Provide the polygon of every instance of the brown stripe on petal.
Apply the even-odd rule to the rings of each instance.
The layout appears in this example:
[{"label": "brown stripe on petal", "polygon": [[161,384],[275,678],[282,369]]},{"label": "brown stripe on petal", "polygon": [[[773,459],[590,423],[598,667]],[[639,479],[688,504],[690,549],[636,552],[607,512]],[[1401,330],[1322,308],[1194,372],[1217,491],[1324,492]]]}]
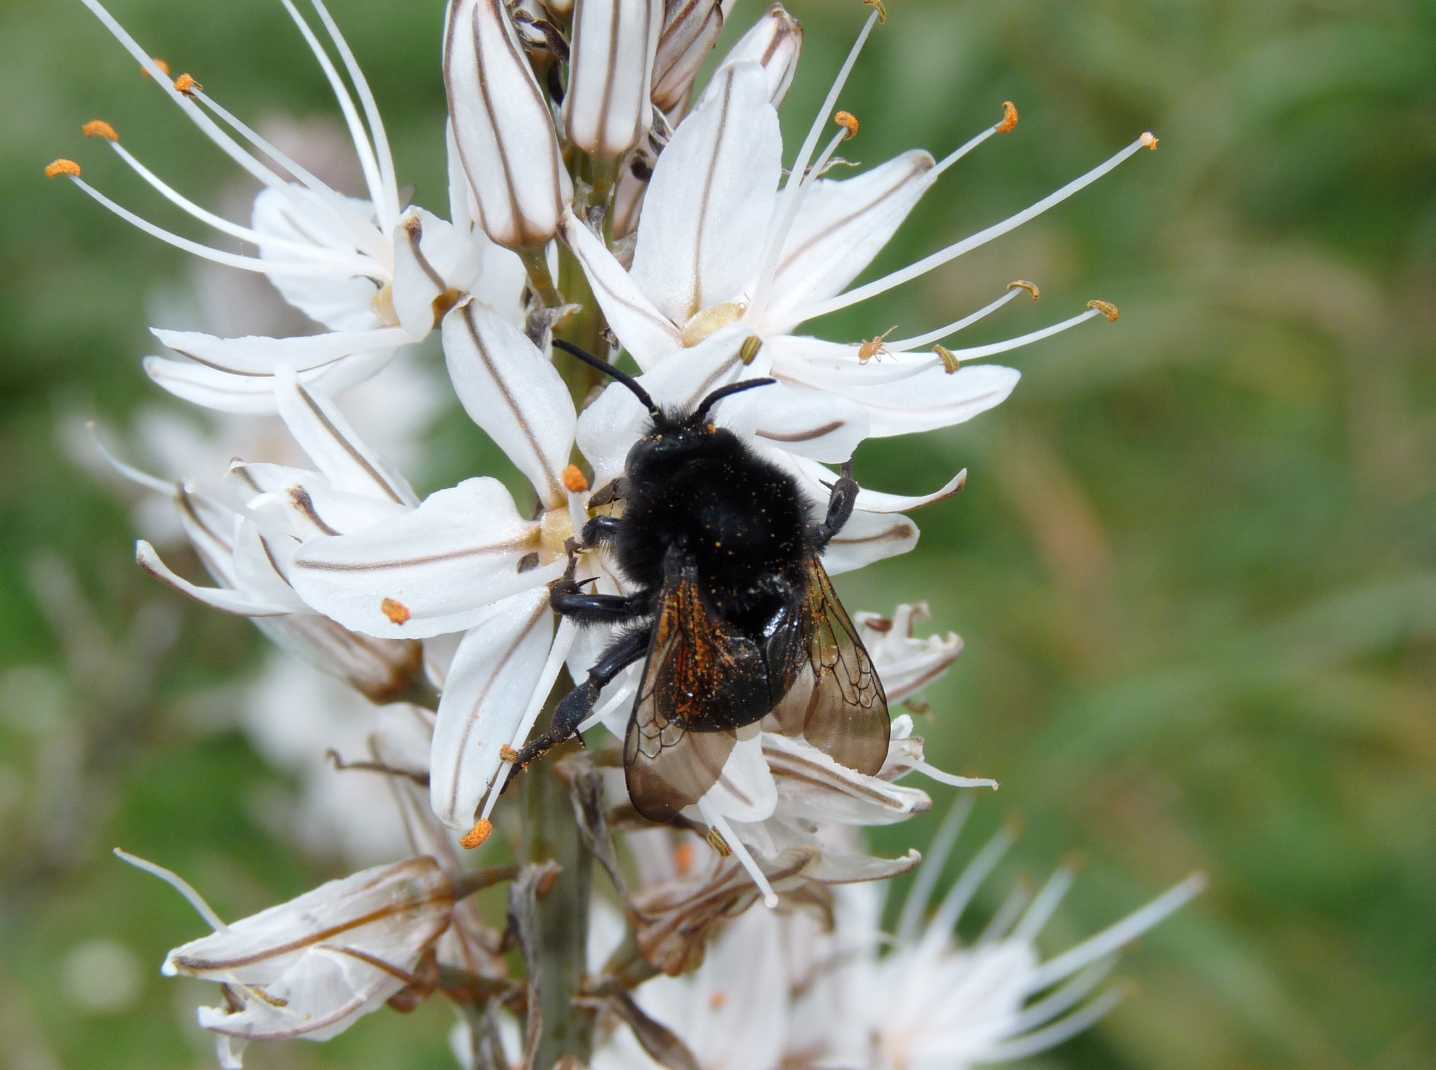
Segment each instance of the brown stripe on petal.
[{"label": "brown stripe on petal", "polygon": [[337,442],[351,458],[380,488],[390,499],[401,506],[408,504],[369,460],[362,455],[355,446],[344,437],[308,391],[301,383],[296,382],[296,390],[300,398],[329,435]]},{"label": "brown stripe on petal", "polygon": [[480,360],[497,388],[528,444],[535,458],[543,468],[543,473],[548,485],[548,500],[550,504],[562,501],[564,494],[560,479],[549,467],[537,435],[508,383],[501,376],[497,365],[490,355],[473,318],[473,303],[465,306],[461,313],[463,321]]},{"label": "brown stripe on petal", "polygon": [[[512,659],[523,642],[549,611],[547,600],[540,602],[513,641],[500,655],[487,684],[475,701],[468,715],[459,744],[454,751],[455,757],[461,761],[466,754],[471,736],[478,719],[474,712],[481,706],[494,682]],[[460,781],[456,771],[452,781],[447,810],[452,813],[456,807]]]},{"label": "brown stripe on petal", "polygon": [[839,536],[832,539],[831,543],[851,545],[889,541],[898,541],[907,537],[914,532],[913,525],[900,523],[874,534],[855,538],[843,538]]},{"label": "brown stripe on petal", "polygon": [[697,231],[695,235],[693,257],[693,293],[691,301],[690,315],[696,314],[705,307],[702,285],[702,257],[715,175],[728,129],[734,82],[734,75],[731,70],[725,73],[726,82],[723,92],[720,117],[713,152],[700,195]]},{"label": "brown stripe on petal", "polygon": [[478,556],[513,552],[533,545],[538,540],[538,531],[535,529],[520,538],[492,544],[464,548],[411,558],[369,562],[340,562],[334,561],[296,560],[296,567],[314,571],[349,572],[385,571],[398,568],[418,567]]},{"label": "brown stripe on petal", "polygon": [[813,441],[822,437],[844,426],[846,422],[842,420],[835,420],[812,429],[788,433],[760,430],[755,431],[756,436],[776,442],[787,443],[797,443]]},{"label": "brown stripe on petal", "polygon": [[782,259],[776,273],[779,277],[799,257],[816,245],[863,215],[874,209],[901,190],[908,182],[932,169],[935,163],[931,155],[924,152],[917,156],[907,172],[900,175],[891,186],[881,191],[866,204],[860,206],[812,236]]}]

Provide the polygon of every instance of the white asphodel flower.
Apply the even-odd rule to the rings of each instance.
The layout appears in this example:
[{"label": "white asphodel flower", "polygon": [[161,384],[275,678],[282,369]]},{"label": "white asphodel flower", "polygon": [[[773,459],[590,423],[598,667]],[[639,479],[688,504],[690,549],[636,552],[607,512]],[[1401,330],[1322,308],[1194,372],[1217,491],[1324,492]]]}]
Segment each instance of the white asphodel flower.
[{"label": "white asphodel flower", "polygon": [[[274,642],[378,702],[388,702],[410,691],[422,672],[422,649],[412,640],[375,638],[354,632],[315,612],[297,596],[290,583],[287,561],[294,549],[259,512],[232,505],[225,497],[200,490],[187,481],[169,481],[150,475],[116,458],[101,446],[107,461],[125,479],[172,502],[182,530],[217,587],[197,584],[175,573],[147,540],[137,542],[136,560],[148,573],[211,608],[249,618]],[[291,509],[313,512],[317,500],[330,515],[363,516],[368,523],[398,507],[394,499],[413,495],[401,478],[361,452],[354,455],[366,462],[330,468],[335,480],[309,473],[302,496],[290,495]],[[307,413],[307,425],[301,424],[306,447],[325,457],[346,456],[346,423],[317,406],[295,406],[300,417]],[[229,478],[241,486],[236,495],[250,496],[265,489],[260,478],[282,483],[293,470],[270,465],[236,467]],[[327,451],[322,444],[329,435],[336,436]]]},{"label": "white asphodel flower", "polygon": [[[57,160],[46,171],[52,177],[66,177],[99,203],[147,233],[207,261],[266,276],[290,303],[328,330],[313,336],[220,338],[199,333],[155,330],[157,339],[180,357],[148,357],[145,371],[166,390],[206,407],[235,412],[272,411],[272,378],[278,366],[291,367],[308,385],[322,381],[330,394],[374,374],[399,348],[422,340],[460,299],[472,293],[517,319],[524,272],[517,259],[473,231],[462,174],[451,168],[451,223],[416,207],[404,208],[386,133],[370,88],[323,0],[310,0],[328,38],[327,47],[291,0],[281,0],[329,80],[349,131],[368,195],[359,199],[340,194],[218,102],[188,73],[172,79],[97,0],[82,1],[208,139],[262,186],[248,225],[216,214],[172,186],[123,145],[114,127],[100,119],[85,124],[85,135],[103,142],[155,192],[207,228],[254,247],[255,253],[233,252],[168,231],[121,205],[85,180],[73,161]],[[336,52],[352,91],[329,53]]]},{"label": "white asphodel flower", "polygon": [[[832,927],[807,910],[749,911],[720,929],[696,971],[649,981],[634,992],[638,1004],[653,1020],[679,1031],[702,1070],[793,1067],[861,1067],[873,1070],[951,1070],[1010,1061],[1047,1050],[1091,1026],[1121,1000],[1120,989],[1098,994],[1120,950],[1189,902],[1205,886],[1202,875],[1191,876],[1128,917],[1045,962],[1035,943],[1073,880],[1071,871],[1061,871],[1035,895],[1019,887],[974,941],[964,945],[954,936],[957,923],[1013,838],[1005,831],[978,853],[925,921],[931,898],[968,807],[957,808],[939,835],[889,937],[880,931],[884,893],[872,882],[831,888]],[[643,1068],[657,1065],[628,1030],[618,1028],[594,1056],[596,1068]],[[671,931],[650,933],[649,952],[668,953],[675,936]],[[646,899],[663,900],[670,876],[661,861],[653,869],[660,885]],[[686,868],[691,849],[666,850]],[[699,902],[679,918],[691,922]]]},{"label": "white asphodel flower", "polygon": [[[468,413],[527,478],[540,505],[536,515],[520,510],[501,482],[489,477],[473,478],[359,523],[345,523],[316,503],[317,522],[303,510],[293,515],[295,547],[287,573],[306,605],[355,631],[385,639],[424,639],[452,633],[464,633],[445,676],[432,745],[429,788],[434,812],[451,828],[470,832],[478,816],[486,822],[511,767],[503,757],[523,746],[573,646],[577,628],[570,620],[556,623],[548,602],[548,584],[562,575],[567,563],[566,544],[586,521],[587,481],[569,463],[577,417],[568,390],[557,370],[523,333],[477,301],[459,306],[444,323],[443,340],[450,376]],[[282,505],[305,500],[303,477],[291,487],[279,483],[275,500]],[[350,448],[363,451],[350,433]]]},{"label": "white asphodel flower", "polygon": [[562,156],[548,100],[527,60],[503,0],[453,0],[447,10],[443,59],[452,133],[463,169],[474,192],[483,229],[493,241],[508,248],[536,251],[553,238],[573,193],[572,181]]},{"label": "white asphodel flower", "polygon": [[1089,185],[1156,140],[1146,133],[1112,158],[1021,212],[909,265],[858,287],[851,287],[927,190],[952,166],[986,140],[1016,127],[1016,107],[938,162],[925,151],[911,151],[849,180],[823,178],[839,146],[858,131],[856,118],[839,111],[837,133],[818,151],[825,124],[879,14],[871,15],[782,183],[782,146],[770,73],[758,63],[736,62],[720,68],[698,107],[680,125],[658,159],[638,223],[632,266],[628,271],[575,215],[566,216],[562,234],[582,263],[611,328],[642,368],[652,370],[668,359],[682,360],[721,331],[736,329],[749,345],[731,347],[730,362],[746,361],[786,383],[858,405],[869,417],[869,435],[882,436],[934,429],[963,421],[1005,400],[1019,378],[1015,369],[970,363],[1032,343],[1101,315],[1115,319],[1115,309],[1103,302],[1055,325],[1004,342],[920,354],[1036,287],[1019,283],[982,309],[922,334],[843,344],[796,334],[802,324],[900,287],[1021,225]]},{"label": "white asphodel flower", "polygon": [[866,915],[846,930],[840,921],[837,955],[863,948],[826,976],[818,963],[819,984],[850,985],[849,992],[861,992],[868,1029],[851,1050],[833,1053],[837,1059],[892,1070],[945,1070],[1012,1061],[1045,1051],[1082,1032],[1111,1011],[1123,999],[1121,988],[1098,992],[1114,964],[1116,953],[1192,900],[1205,888],[1205,876],[1195,873],[1132,914],[1055,957],[1044,960],[1035,943],[1074,880],[1073,870],[1061,869],[1034,895],[1020,887],[1006,900],[978,938],[967,946],[956,941],[955,928],[981,886],[1013,841],[1013,833],[1003,830],[977,853],[928,918],[929,902],[968,810],[959,807],[941,831],[903,907],[892,942],[863,938],[863,929],[876,934],[882,895],[868,894]]},{"label": "white asphodel flower", "polygon": [[220,1064],[227,1069],[240,1067],[243,1048],[251,1040],[286,1039],[328,1040],[407,987],[424,987],[415,972],[449,927],[460,891],[434,858],[423,856],[365,870],[327,883],[288,902],[226,926],[195,890],[175,874],[120,850],[115,853],[124,860],[163,879],[183,895],[215,932],[170,951],[162,972],[217,982],[223,986],[224,1006],[198,1008],[199,1025],[216,1034]]}]

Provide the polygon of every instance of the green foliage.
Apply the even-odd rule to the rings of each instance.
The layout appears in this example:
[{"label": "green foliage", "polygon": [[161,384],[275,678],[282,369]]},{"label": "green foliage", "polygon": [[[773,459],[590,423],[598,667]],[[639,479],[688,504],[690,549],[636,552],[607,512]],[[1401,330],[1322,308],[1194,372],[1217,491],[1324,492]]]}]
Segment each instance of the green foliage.
[{"label": "green foliage", "polygon": [[[877,266],[896,266],[1027,205],[1151,127],[1164,141],[1067,206],[875,307],[847,310],[819,329],[855,338],[938,323],[994,297],[1011,277],[1037,279],[1044,299],[1014,304],[974,342],[1035,329],[1101,295],[1124,312],[1015,357],[1026,376],[1009,404],[951,433],[865,445],[858,476],[887,490],[924,491],[966,465],[970,489],[923,516],[920,550],[851,578],[844,597],[855,608],[923,599],[969,646],[922,722],[936,763],[1001,778],[1001,793],[980,799],[971,840],[1016,810],[1028,829],[1016,856],[1039,877],[1074,849],[1088,868],[1048,934],[1053,951],[1125,913],[1195,867],[1209,871],[1212,889],[1123,964],[1142,989],[1090,1037],[1049,1057],[1052,1066],[1429,1066],[1433,1033],[1436,746],[1436,381],[1432,378],[1436,203],[1430,179],[1436,20],[1428,3],[1206,0],[966,3],[890,0],[891,23],[878,32],[842,105],[864,120],[848,155],[871,163],[917,143],[942,153],[996,118],[1005,97],[1022,105],[1022,124],[944,177]],[[257,795],[281,788],[228,723],[235,698],[210,690],[251,665],[261,641],[245,626],[183,606],[183,627],[156,680],[130,681],[96,652],[152,626],[145,607],[177,601],[130,566],[131,518],[61,449],[61,425],[95,412],[122,425],[140,404],[169,404],[139,371],[148,299],[185,278],[185,261],[39,174],[50,157],[73,154],[132,204],[144,192],[78,130],[102,113],[146,162],[202,200],[231,180],[227,162],[189,129],[78,5],[13,0],[0,11],[6,161],[0,173],[0,451],[9,463],[0,491],[0,664],[7,702],[0,718],[0,1028],[18,1065],[141,1067],[204,1063],[209,1049],[187,1022],[203,987],[158,977],[163,951],[201,931],[170,891],[109,858],[114,842],[180,868],[235,917],[334,875],[277,843],[254,813]],[[277,5],[115,0],[115,11],[136,34],[244,116],[332,114],[326,87]],[[332,4],[373,82],[416,201],[443,206],[439,5]],[[446,1013],[430,1006],[414,1022],[378,1015],[331,1045],[266,1050],[263,1066],[445,1066]],[[803,70],[785,111],[790,133],[805,126],[861,17],[857,2],[794,0],[808,31]],[[145,962],[140,1003],[120,1015],[75,1004],[64,966],[75,946],[100,936],[121,942]],[[455,417],[421,483],[434,487],[491,458]],[[66,561],[96,633],[79,632],[35,570]],[[910,824],[882,840],[894,852],[928,833]]]}]

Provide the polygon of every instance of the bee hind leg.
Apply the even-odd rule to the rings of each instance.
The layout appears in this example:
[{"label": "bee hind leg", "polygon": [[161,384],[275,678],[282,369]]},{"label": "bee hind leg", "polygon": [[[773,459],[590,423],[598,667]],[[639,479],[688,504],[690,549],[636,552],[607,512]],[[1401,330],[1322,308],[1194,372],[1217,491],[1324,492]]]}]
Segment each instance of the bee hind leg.
[{"label": "bee hind leg", "polygon": [[575,735],[580,724],[590,716],[602,688],[627,667],[647,654],[652,626],[646,625],[642,628],[624,633],[609,646],[591,668],[585,681],[564,697],[555,711],[552,723],[548,732],[530,741],[514,760],[522,767],[552,747]]}]

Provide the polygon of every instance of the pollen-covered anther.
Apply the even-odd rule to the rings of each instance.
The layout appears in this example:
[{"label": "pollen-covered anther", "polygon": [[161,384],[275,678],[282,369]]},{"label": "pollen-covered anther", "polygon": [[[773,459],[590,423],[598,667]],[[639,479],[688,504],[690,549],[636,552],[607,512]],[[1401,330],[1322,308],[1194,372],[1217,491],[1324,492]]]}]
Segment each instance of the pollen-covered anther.
[{"label": "pollen-covered anther", "polygon": [[[153,62],[156,68],[167,77],[171,76],[172,70],[171,66],[165,59],[158,57],[153,57]],[[148,78],[152,76],[149,68],[141,67],[141,76]]]},{"label": "pollen-covered anther", "polygon": [[72,160],[61,158],[53,161],[45,167],[44,172],[45,177],[51,179],[62,177],[79,178],[82,173],[80,165]]},{"label": "pollen-covered anther", "polygon": [[174,82],[174,88],[181,94],[189,95],[195,92],[199,92],[203,91],[203,86],[190,73],[182,73]]},{"label": "pollen-covered anther", "polygon": [[412,618],[412,611],[403,603],[395,599],[386,597],[381,601],[380,610],[393,624],[402,626]]},{"label": "pollen-covered anther", "polygon": [[563,470],[562,481],[564,486],[570,493],[582,493],[588,491],[590,486],[588,480],[580,468],[576,465],[570,464]]},{"label": "pollen-covered anther", "polygon": [[1015,103],[1009,99],[1002,103],[1003,111],[1003,117],[994,128],[996,133],[1002,135],[1009,134],[1015,130],[1019,123],[1020,113]]},{"label": "pollen-covered anther", "polygon": [[512,747],[507,745],[501,745],[499,752],[500,759],[505,762],[511,764],[516,763],[519,757],[519,752]]},{"label": "pollen-covered anther", "polygon": [[744,366],[751,365],[757,357],[763,346],[763,341],[758,335],[750,335],[743,343],[739,351],[739,359]]},{"label": "pollen-covered anther", "polygon": [[896,324],[880,335],[865,341],[859,346],[858,355],[859,363],[864,364],[888,352],[886,348],[886,340],[897,328]]},{"label": "pollen-covered anther", "polygon": [[[939,344],[934,346],[934,352],[942,363],[944,369],[947,374],[954,374],[961,368],[961,361],[951,350]],[[889,629],[892,623],[889,622]]]},{"label": "pollen-covered anther", "polygon": [[888,17],[885,0],[864,0],[864,5],[872,8],[877,12],[879,25],[885,24]]},{"label": "pollen-covered anther", "polygon": [[1145,131],[1140,138],[1142,146],[1151,151],[1155,151],[1159,148],[1160,140],[1156,135],[1149,131]]},{"label": "pollen-covered anther", "polygon": [[486,819],[479,819],[471,830],[459,839],[460,846],[468,850],[473,850],[482,846],[491,837],[493,830],[493,823]]},{"label": "pollen-covered anther", "polygon": [[1099,299],[1095,299],[1088,302],[1086,307],[1099,313],[1111,322],[1116,322],[1120,317],[1120,311],[1114,303]]},{"label": "pollen-covered anther", "polygon": [[1018,279],[1010,282],[1007,286],[1008,291],[1020,289],[1027,291],[1035,303],[1040,297],[1040,289],[1037,284],[1028,280]]},{"label": "pollen-covered anther", "polygon": [[101,119],[95,119],[85,123],[82,127],[82,134],[88,138],[99,138],[113,142],[117,142],[120,140],[117,132],[111,124]]},{"label": "pollen-covered anther", "polygon": [[834,117],[834,123],[846,130],[846,140],[853,140],[859,135],[861,125],[859,119],[852,113],[845,111],[838,111]]},{"label": "pollen-covered anther", "polygon": [[691,348],[698,345],[720,329],[738,321],[746,314],[748,305],[741,301],[731,301],[705,308],[697,312],[685,323],[680,334],[680,342],[684,348]]}]

